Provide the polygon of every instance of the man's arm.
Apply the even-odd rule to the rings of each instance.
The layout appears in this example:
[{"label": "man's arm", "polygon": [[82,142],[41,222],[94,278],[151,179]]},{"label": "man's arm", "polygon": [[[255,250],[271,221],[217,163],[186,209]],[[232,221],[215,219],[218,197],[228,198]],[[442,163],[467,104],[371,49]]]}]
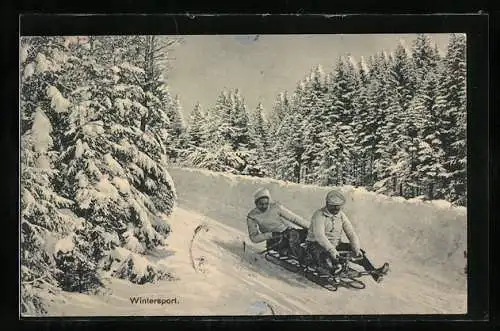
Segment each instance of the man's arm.
[{"label": "man's arm", "polygon": [[305,229],[309,229],[309,222],[294,213],[282,205],[278,203],[278,214],[285,219]]},{"label": "man's arm", "polygon": [[250,240],[255,243],[259,243],[272,238],[272,233],[261,233],[259,229],[259,227],[256,221],[249,215],[247,217],[247,224],[249,236]]},{"label": "man's arm", "polygon": [[336,252],[335,246],[330,242],[326,236],[325,231],[325,220],[320,209],[313,214],[311,226],[315,240],[326,250],[330,252]]},{"label": "man's arm", "polygon": [[342,215],[342,219],[343,229],[346,234],[346,235],[350,242],[352,248],[355,253],[358,254],[360,253],[360,241],[348,217],[343,213]]}]

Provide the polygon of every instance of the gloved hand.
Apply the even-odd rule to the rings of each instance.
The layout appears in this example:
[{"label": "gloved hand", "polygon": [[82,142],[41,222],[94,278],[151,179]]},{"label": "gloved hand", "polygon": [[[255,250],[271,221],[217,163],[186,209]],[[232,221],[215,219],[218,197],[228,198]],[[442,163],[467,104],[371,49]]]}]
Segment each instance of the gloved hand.
[{"label": "gloved hand", "polygon": [[333,248],[328,251],[328,252],[330,255],[334,260],[338,260],[339,256],[339,255],[338,251],[334,248]]},{"label": "gloved hand", "polygon": [[279,232],[272,232],[272,239],[281,239],[279,240],[283,239],[283,233]]}]

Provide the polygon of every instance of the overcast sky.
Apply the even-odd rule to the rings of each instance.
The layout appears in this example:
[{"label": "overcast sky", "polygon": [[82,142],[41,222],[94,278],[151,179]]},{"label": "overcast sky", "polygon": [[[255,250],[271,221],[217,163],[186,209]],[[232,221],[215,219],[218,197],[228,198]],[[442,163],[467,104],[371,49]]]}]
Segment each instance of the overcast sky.
[{"label": "overcast sky", "polygon": [[[321,64],[326,71],[330,71],[335,64],[338,56],[349,53],[358,61],[362,56],[367,57],[381,51],[392,52],[400,41],[409,48],[416,35],[378,34],[380,35],[258,35],[220,35],[183,36],[185,42],[177,46],[171,54],[174,58],[169,75],[169,88],[173,94],[179,94],[186,119],[198,100],[204,108],[213,106],[219,93],[225,88],[239,88],[249,108],[255,108],[260,100],[267,112],[270,110],[278,94],[286,89],[290,94],[302,78],[316,65]],[[449,34],[432,34],[431,37],[443,54],[446,50]]]}]

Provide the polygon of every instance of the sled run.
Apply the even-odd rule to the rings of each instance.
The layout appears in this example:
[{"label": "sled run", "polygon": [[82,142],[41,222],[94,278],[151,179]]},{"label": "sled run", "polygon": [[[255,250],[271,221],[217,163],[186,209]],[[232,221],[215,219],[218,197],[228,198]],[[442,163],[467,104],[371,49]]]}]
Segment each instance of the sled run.
[{"label": "sled run", "polygon": [[[104,295],[91,295],[68,293],[54,296],[49,312],[50,316],[145,316],[284,315],[342,315],[405,314],[464,314],[467,308],[467,279],[464,271],[467,236],[466,209],[454,207],[443,201],[425,202],[386,197],[350,187],[342,188],[348,198],[345,208],[369,257],[377,266],[386,261],[392,266],[389,275],[379,284],[369,277],[363,277],[366,288],[359,290],[340,288],[333,293],[301,276],[290,272],[265,260],[264,256],[257,254],[264,249],[264,244],[252,244],[247,237],[245,217],[249,209],[253,207],[252,194],[259,187],[264,185],[270,189],[273,197],[298,214],[309,219],[315,209],[321,207],[328,188],[288,183],[272,180],[222,174],[200,170],[175,168],[170,170],[179,197],[178,206],[169,220],[173,230],[168,239],[168,247],[148,257],[168,266],[178,280],[139,285],[117,279],[108,280],[109,293]],[[193,234],[198,227],[196,238],[192,240]]]}]

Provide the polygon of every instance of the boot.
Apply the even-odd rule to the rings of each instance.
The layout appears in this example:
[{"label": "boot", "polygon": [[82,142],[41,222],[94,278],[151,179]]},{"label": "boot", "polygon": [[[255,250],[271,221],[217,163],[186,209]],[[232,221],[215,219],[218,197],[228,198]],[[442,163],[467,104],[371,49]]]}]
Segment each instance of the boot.
[{"label": "boot", "polygon": [[389,269],[389,264],[386,262],[380,267],[372,271],[371,274],[374,280],[378,283],[380,283],[383,279],[384,276],[388,273]]}]

